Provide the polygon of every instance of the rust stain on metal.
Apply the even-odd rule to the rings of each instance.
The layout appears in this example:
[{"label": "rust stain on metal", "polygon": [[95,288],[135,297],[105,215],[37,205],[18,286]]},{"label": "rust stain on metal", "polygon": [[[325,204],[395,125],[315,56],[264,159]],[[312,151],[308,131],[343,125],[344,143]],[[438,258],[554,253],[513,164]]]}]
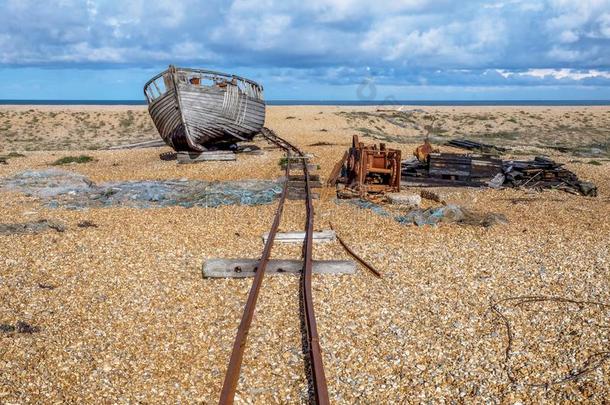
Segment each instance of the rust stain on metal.
[{"label": "rust stain on metal", "polygon": [[346,174],[342,181],[348,189],[355,191],[360,195],[364,195],[368,193],[373,193],[396,192],[400,191],[401,161],[401,150],[388,149],[384,143],[378,145],[366,145],[360,141],[356,134],[353,138],[352,147],[348,150],[347,155],[338,164],[339,166],[334,169],[332,174],[336,176],[339,169],[344,169]]},{"label": "rust stain on metal", "polygon": [[424,144],[421,145],[416,148],[413,154],[421,162],[427,162],[430,154],[433,153],[439,153],[438,149],[433,148],[428,139],[425,139]]}]

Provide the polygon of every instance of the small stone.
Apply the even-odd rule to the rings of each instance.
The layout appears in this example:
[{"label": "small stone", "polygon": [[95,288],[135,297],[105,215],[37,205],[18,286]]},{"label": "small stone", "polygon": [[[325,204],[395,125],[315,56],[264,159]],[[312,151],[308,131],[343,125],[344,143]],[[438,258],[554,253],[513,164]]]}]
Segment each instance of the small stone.
[{"label": "small stone", "polygon": [[416,194],[394,193],[387,193],[386,196],[390,202],[390,203],[403,206],[415,207],[419,207],[421,205],[422,197]]},{"label": "small stone", "polygon": [[38,332],[39,332],[39,328],[22,321],[18,321],[15,326],[15,329],[17,333],[26,334],[32,334]]}]

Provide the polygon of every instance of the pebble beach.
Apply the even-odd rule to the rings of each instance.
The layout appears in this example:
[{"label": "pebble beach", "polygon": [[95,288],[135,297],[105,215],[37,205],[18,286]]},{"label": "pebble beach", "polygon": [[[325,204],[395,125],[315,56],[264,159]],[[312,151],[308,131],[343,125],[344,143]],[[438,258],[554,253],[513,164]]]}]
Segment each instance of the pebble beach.
[{"label": "pebble beach", "polygon": [[[371,210],[337,201],[334,187],[319,188],[320,198],[314,202],[316,231],[334,228],[342,239],[383,274],[379,280],[360,266],[356,275],[314,275],[313,283],[314,302],[331,402],[339,404],[410,403],[431,402],[484,403],[605,402],[610,395],[610,107],[390,107],[272,106],[267,109],[266,126],[313,156],[323,181],[357,134],[364,143],[384,142],[408,158],[426,136],[442,151],[465,152],[442,144],[453,137],[468,137],[508,148],[503,158],[526,159],[545,154],[598,187],[598,197],[585,197],[554,190],[466,188],[439,187],[431,189],[447,202],[481,214],[502,214],[507,222],[488,226],[449,223],[436,226],[407,226]],[[69,209],[49,206],[40,196],[2,188],[2,181],[29,170],[60,170],[84,176],[93,183],[172,180],[205,181],[275,180],[283,175],[278,163],[284,155],[258,137],[251,142],[262,149],[261,155],[239,154],[235,162],[208,162],[184,166],[159,157],[172,151],[169,147],[127,150],[105,150],[111,146],[159,138],[143,106],[0,106],[0,155],[9,157],[0,167],[0,225],[48,221],[62,225],[45,231],[0,234],[0,403],[216,403],[251,279],[202,279],[202,263],[211,258],[258,258],[263,248],[262,235],[270,229],[276,204],[140,208],[121,206]],[[299,277],[292,275],[266,277],[248,340],[236,403],[306,403],[308,399],[299,311]],[[304,230],[303,202],[289,201],[286,206],[279,232]],[[338,242],[315,244],[314,259],[350,260]],[[301,246],[276,244],[271,258],[300,258]],[[88,162],[57,165],[58,159],[84,155]],[[419,195],[420,187],[402,191]]]}]

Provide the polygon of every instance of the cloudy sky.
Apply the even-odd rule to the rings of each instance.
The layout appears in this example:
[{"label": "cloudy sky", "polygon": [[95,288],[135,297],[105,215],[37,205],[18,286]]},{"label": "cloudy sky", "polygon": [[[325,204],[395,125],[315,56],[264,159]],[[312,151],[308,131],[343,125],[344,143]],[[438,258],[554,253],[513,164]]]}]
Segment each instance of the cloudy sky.
[{"label": "cloudy sky", "polygon": [[162,70],[169,64],[219,69],[247,76],[264,84],[267,99],[413,100],[418,99],[610,99],[610,0],[376,0],[157,0],[0,0],[0,99],[143,99],[141,87],[149,77]]}]

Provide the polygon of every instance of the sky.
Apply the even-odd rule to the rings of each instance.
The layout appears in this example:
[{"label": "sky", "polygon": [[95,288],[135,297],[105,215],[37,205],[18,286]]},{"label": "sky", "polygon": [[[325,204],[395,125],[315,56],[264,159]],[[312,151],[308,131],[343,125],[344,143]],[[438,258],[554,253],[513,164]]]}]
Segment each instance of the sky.
[{"label": "sky", "polygon": [[171,64],[220,70],[245,76],[264,84],[266,99],[317,100],[544,100],[610,100],[610,0],[375,0],[209,0],[205,1],[183,0],[0,0],[0,99],[80,99],[143,100],[142,86],[151,77]]}]

